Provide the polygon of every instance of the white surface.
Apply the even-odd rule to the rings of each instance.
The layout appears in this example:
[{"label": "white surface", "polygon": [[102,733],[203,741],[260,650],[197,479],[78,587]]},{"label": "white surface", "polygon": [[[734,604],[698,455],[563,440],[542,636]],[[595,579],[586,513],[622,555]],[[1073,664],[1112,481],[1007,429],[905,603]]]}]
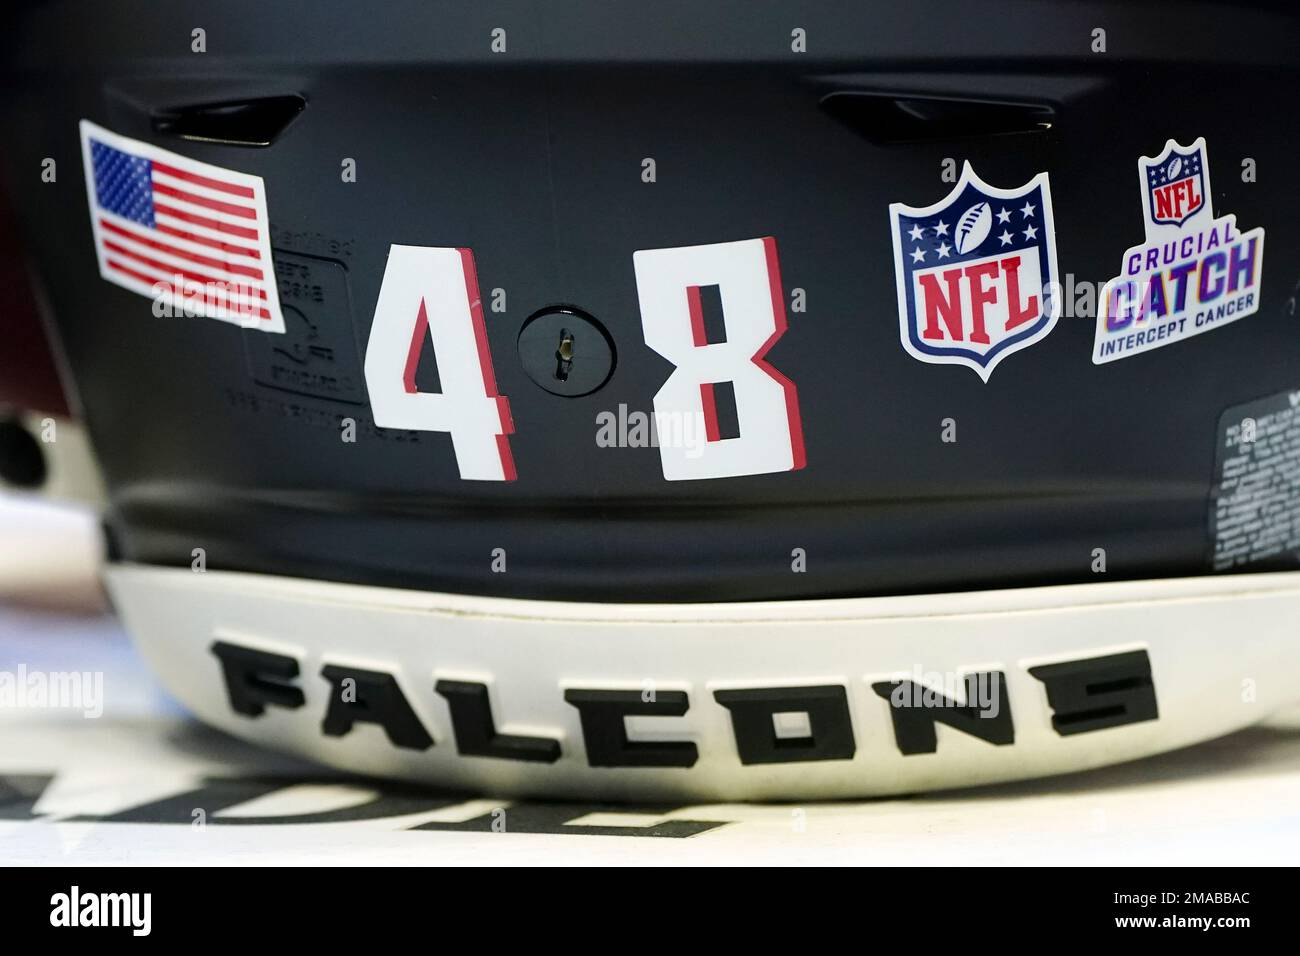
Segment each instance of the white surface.
[{"label": "white surface", "polygon": [[46,501],[33,495],[0,493],[0,601],[91,610],[103,609],[105,603],[99,576],[103,544],[97,517],[88,508]]},{"label": "white surface", "polygon": [[[1168,864],[1294,864],[1300,853],[1300,710],[1206,744],[1124,765],[1051,779],[924,796],[839,803],[692,806],[671,810],[666,818],[729,821],[726,825],[687,839],[591,836],[566,823],[560,835],[534,835],[511,831],[509,799],[471,795],[442,810],[356,823],[220,826],[218,813],[205,828],[173,824],[71,822],[72,816],[103,815],[168,794],[184,793],[201,777],[267,776],[285,784],[280,791],[229,809],[225,816],[324,810],[359,801],[376,785],[248,746],[188,719],[147,672],[114,618],[20,610],[0,604],[0,672],[89,670],[103,674],[104,716],[88,721],[78,711],[0,707],[0,775],[52,774],[54,779],[35,808],[35,820],[0,819],[0,862],[48,864],[155,863],[247,865],[253,863],[535,864],[856,863],[887,865],[1056,864],[1117,865]],[[504,808],[504,833],[455,833],[409,829],[430,819],[463,820]],[[93,590],[93,580],[71,572],[92,562],[71,553],[62,570],[51,564],[52,572],[71,592]],[[664,817],[622,814],[581,821],[640,825]],[[0,785],[0,818],[15,814],[19,801]],[[0,554],[13,545],[15,523],[0,523]],[[1229,632],[1221,641],[1228,653],[1238,635]],[[1295,671],[1266,675],[1286,682]]]},{"label": "white surface", "polygon": [[[717,804],[673,809],[666,818],[729,821],[728,825],[685,839],[511,833],[511,801],[471,796],[445,809],[358,823],[222,826],[216,816],[204,826],[66,821],[74,815],[101,815],[191,788],[202,775],[229,777],[267,775],[284,780],[285,790],[226,812],[225,817],[314,811],[359,802],[374,786],[263,752],[201,727],[168,708],[111,619],[80,619],[0,612],[0,667],[104,667],[107,692],[105,717],[90,721],[72,713],[0,710],[0,774],[55,773],[33,821],[0,821],[0,859],[13,864],[173,863],[198,865],[267,863],[526,864],[862,863],[883,865],[1058,864],[1293,864],[1300,849],[1300,714],[1193,748],[1114,768],[1047,780],[921,797],[842,803],[752,806]],[[452,833],[409,829],[430,819],[463,820],[499,809],[505,809],[505,833]],[[581,821],[640,825],[665,816],[615,814]]]}]

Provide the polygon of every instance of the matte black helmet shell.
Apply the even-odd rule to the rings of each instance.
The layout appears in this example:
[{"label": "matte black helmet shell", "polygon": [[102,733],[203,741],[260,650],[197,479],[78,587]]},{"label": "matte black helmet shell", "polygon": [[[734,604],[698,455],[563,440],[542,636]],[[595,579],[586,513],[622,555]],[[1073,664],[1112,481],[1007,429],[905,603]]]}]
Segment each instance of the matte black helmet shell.
[{"label": "matte black helmet shell", "polygon": [[[1292,119],[1300,105],[1296,14],[1284,3],[1215,3],[1180,9],[1120,3],[831,3],[797,7],[586,2],[449,5],[237,2],[219,4],[28,4],[11,12],[2,55],[5,190],[109,486],[108,528],[119,559],[185,567],[201,545],[212,567],[497,596],[665,602],[856,596],[1093,581],[1100,552],[1111,579],[1205,574],[1215,568],[1214,499],[1223,475],[1224,420],[1300,386],[1296,293],[1300,272],[1300,204]],[[754,240],[768,241],[784,328],[761,359],[790,386],[801,444],[783,471],[667,481],[660,450],[638,435],[674,365],[648,345],[635,254]],[[202,317],[155,316],[147,298],[100,278],[79,135],[83,120],[124,140],[262,180],[282,335]],[[966,163],[989,186],[1010,191],[1048,174],[1060,313],[1046,333],[982,376],[958,365],[917,361],[900,337],[899,276],[890,204],[919,208],[944,200]],[[513,481],[464,480],[448,433],[377,423],[366,366],[381,288],[394,246],[471,250],[496,393],[508,400]],[[1254,308],[1241,320],[1105,364],[1093,363],[1099,292],[1145,235],[1136,164],[1172,141],[1204,144],[1214,172],[1213,215],[1268,234]],[[579,395],[536,384],[552,355],[520,349],[531,316],[583,315],[568,348],[596,387]],[[712,380],[712,441],[754,438],[744,392]],[[706,343],[728,335],[727,308],[703,281]],[[1292,548],[1252,551],[1244,570],[1294,568]],[[410,372],[421,391],[438,391],[437,365],[427,353]]]}]

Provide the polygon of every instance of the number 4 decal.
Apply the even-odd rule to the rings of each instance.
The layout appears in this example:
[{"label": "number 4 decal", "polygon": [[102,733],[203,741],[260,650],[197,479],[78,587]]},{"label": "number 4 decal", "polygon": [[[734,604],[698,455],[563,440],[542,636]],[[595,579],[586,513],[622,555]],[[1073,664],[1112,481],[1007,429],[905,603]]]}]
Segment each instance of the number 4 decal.
[{"label": "number 4 decal", "polygon": [[[698,246],[636,251],[633,258],[646,345],[677,366],[653,399],[663,473],[666,480],[707,479],[803,469],[805,458],[797,393],[794,383],[766,363],[764,356],[787,328],[775,241],[771,237]],[[720,433],[715,386],[729,384],[734,395],[738,435],[726,437]],[[711,341],[706,333],[702,290],[715,286],[724,330]],[[674,436],[702,433],[704,443],[674,440]],[[700,423],[691,432],[686,422]]]},{"label": "number 4 decal", "polygon": [[[517,478],[507,436],[514,431],[507,398],[498,394],[485,329],[472,252],[468,249],[391,245],[365,358],[365,375],[376,426],[450,433],[461,479],[512,481]],[[425,345],[432,343],[442,392],[420,392],[415,385],[416,370]]]}]

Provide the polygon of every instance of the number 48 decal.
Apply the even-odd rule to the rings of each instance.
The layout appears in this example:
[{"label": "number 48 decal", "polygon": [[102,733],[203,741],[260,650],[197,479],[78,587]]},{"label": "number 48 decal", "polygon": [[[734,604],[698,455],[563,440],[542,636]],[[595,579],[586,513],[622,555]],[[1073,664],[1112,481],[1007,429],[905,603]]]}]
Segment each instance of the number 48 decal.
[{"label": "number 48 decal", "polygon": [[[637,251],[633,256],[646,345],[677,366],[653,399],[665,480],[720,478],[796,470],[805,464],[796,385],[765,362],[764,356],[787,327],[774,239],[767,238],[689,247]],[[513,429],[508,400],[497,393],[471,250],[393,245],[390,249],[366,355],[365,373],[376,426],[449,433],[462,479],[514,480],[516,475],[508,441]],[[436,357],[442,393],[419,392],[414,379],[421,352],[430,343]],[[728,384],[734,395],[738,435],[721,436],[714,387]],[[721,329],[709,340],[702,311],[702,290],[709,289],[721,303]],[[698,422],[707,439],[702,443],[665,440],[669,434],[682,436],[684,422]]]}]

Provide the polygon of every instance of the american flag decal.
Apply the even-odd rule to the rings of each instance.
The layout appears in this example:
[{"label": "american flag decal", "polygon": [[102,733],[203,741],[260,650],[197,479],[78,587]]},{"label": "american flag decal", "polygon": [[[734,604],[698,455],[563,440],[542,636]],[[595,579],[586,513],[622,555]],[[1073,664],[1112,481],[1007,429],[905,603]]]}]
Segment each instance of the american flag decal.
[{"label": "american flag decal", "polygon": [[284,333],[270,247],[264,183],[260,177],[206,164],[115,134],[83,119],[80,129],[90,215],[100,275],[110,282],[151,299],[165,301],[176,314],[204,316],[267,332]]}]

